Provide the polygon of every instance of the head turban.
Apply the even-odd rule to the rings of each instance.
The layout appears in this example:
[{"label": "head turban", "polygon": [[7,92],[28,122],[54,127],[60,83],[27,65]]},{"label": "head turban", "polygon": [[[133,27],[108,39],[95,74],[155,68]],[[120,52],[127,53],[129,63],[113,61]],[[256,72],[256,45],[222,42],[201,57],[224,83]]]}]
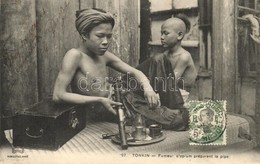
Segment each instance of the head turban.
[{"label": "head turban", "polygon": [[112,27],[114,26],[115,22],[115,21],[111,14],[99,9],[84,9],[76,12],[76,19],[75,24],[77,31],[81,34],[85,32],[88,32],[93,28],[98,25],[102,23],[111,23]]}]

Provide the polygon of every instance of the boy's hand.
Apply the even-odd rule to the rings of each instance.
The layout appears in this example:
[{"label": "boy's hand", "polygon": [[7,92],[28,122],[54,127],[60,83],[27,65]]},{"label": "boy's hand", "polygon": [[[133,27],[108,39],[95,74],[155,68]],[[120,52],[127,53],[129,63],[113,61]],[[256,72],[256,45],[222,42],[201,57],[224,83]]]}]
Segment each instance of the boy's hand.
[{"label": "boy's hand", "polygon": [[119,102],[116,102],[108,98],[103,98],[99,101],[104,105],[104,107],[114,114],[116,115],[116,110],[112,107],[116,105],[119,106],[123,104]]},{"label": "boy's hand", "polygon": [[150,108],[154,108],[158,106],[160,100],[159,99],[158,93],[157,95],[153,90],[147,90],[149,91],[144,91],[144,96],[149,105]]}]

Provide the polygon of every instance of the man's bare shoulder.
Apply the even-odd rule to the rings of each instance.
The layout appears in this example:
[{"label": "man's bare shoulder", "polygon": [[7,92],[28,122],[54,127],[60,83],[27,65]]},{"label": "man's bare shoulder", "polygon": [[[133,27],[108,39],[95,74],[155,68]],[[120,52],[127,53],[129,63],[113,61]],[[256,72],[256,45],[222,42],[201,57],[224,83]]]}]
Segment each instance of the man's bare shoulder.
[{"label": "man's bare shoulder", "polygon": [[75,59],[73,60],[78,59],[80,59],[82,57],[82,53],[78,50],[73,48],[74,49],[70,49],[69,52],[68,50],[64,56],[64,60],[65,58],[70,59]]},{"label": "man's bare shoulder", "polygon": [[67,69],[65,68],[71,69],[73,66],[73,68],[78,66],[80,61],[82,57],[82,53],[78,50],[76,49],[72,49],[68,51],[67,52],[64,56],[62,64],[62,69]]}]

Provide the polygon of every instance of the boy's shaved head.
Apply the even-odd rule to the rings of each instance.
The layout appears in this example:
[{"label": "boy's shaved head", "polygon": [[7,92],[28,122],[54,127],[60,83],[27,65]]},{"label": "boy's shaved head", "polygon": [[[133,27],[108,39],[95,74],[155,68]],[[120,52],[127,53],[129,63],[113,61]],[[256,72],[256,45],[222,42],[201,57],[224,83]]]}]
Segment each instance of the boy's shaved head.
[{"label": "boy's shaved head", "polygon": [[188,23],[184,21],[181,17],[177,17],[177,16],[168,19],[164,21],[161,27],[161,40],[163,47],[167,47],[169,48],[174,47],[178,45],[180,45],[180,43],[184,37],[185,35],[188,31],[190,26],[188,25],[189,21],[187,17]]},{"label": "boy's shaved head", "polygon": [[174,31],[178,32],[182,32],[184,35],[186,32],[186,26],[184,22],[185,21],[180,20],[182,19],[176,18],[170,18],[168,19],[164,22],[162,26],[166,27],[170,27],[174,29]]},{"label": "boy's shaved head", "polygon": [[187,34],[190,30],[191,24],[189,20],[188,16],[184,15],[186,14],[178,13],[180,14],[175,15],[175,18],[178,18],[182,20],[185,24],[186,28],[186,29]]},{"label": "boy's shaved head", "polygon": [[[164,24],[166,25],[170,25],[174,28],[175,32],[177,30],[179,32],[183,32],[183,34],[188,33],[190,30],[191,22],[190,24],[189,18],[184,14],[180,13],[176,15],[175,16],[175,17],[167,19],[163,24],[164,26]],[[168,24],[165,24],[166,23]]]}]

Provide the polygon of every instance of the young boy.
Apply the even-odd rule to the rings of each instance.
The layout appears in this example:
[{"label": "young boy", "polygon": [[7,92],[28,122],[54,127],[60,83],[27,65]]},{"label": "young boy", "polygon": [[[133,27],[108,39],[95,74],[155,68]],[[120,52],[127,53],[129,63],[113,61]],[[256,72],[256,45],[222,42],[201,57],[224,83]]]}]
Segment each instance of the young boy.
[{"label": "young boy", "polygon": [[[180,14],[175,17],[167,19],[161,26],[161,38],[162,46],[166,49],[163,53],[159,53],[148,59],[139,65],[137,68],[145,74],[149,78],[152,88],[158,93],[160,97],[161,105],[165,106],[171,109],[182,108],[183,102],[179,88],[189,91],[195,80],[197,75],[196,69],[192,58],[189,52],[182,48],[181,42],[185,34],[189,31],[190,27],[190,23],[188,19],[185,15]],[[140,92],[135,92],[140,95]]]},{"label": "young boy", "polygon": [[181,43],[184,36],[189,30],[190,26],[190,23],[188,19],[185,15],[180,14],[176,16],[177,17],[167,19],[162,25],[161,28],[161,40],[162,46],[166,49],[164,53],[172,64],[173,70],[174,68],[175,77],[179,83],[180,85],[181,79],[183,79],[184,85],[184,86],[179,85],[180,88],[185,88],[183,89],[189,90],[190,88],[193,84],[194,83],[197,76],[197,72],[192,58],[190,53],[183,48],[182,49]]}]

